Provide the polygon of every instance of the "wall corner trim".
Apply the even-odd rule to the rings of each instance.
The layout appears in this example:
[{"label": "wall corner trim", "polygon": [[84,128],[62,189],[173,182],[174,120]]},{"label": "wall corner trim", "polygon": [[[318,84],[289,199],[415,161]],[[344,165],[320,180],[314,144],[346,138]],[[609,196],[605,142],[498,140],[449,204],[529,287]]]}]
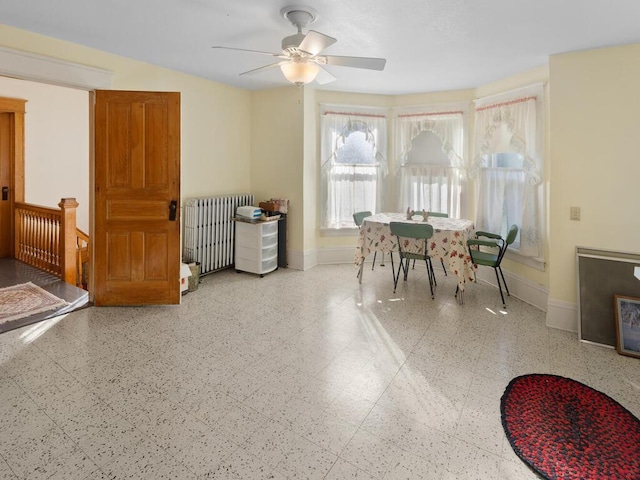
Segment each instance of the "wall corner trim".
[{"label": "wall corner trim", "polygon": [[547,309],[546,324],[549,327],[572,332],[578,332],[578,307],[576,303],[565,302],[560,300],[548,299]]}]

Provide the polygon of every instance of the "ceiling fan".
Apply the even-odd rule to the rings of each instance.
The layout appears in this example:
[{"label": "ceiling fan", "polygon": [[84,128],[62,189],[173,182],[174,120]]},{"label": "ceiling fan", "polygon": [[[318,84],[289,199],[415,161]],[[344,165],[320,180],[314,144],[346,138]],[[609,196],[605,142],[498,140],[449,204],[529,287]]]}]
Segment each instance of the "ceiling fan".
[{"label": "ceiling fan", "polygon": [[377,70],[384,70],[386,60],[381,58],[325,55],[319,55],[322,51],[337,41],[336,39],[313,30],[309,30],[305,35],[302,30],[318,19],[318,13],[311,7],[289,6],[281,9],[280,13],[297,28],[298,32],[293,35],[285,37],[282,41],[282,53],[276,53],[222,46],[215,46],[211,48],[250,52],[267,55],[281,59],[280,61],[241,73],[240,75],[254,74],[277,67],[279,67],[287,80],[299,86],[315,80],[320,85],[335,81],[337,79],[322,66],[327,65],[332,65]]}]

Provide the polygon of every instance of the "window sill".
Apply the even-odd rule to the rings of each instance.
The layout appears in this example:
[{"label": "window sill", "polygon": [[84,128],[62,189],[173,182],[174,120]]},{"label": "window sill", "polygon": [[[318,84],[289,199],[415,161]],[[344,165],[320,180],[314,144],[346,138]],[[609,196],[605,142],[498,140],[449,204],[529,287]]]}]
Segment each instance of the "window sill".
[{"label": "window sill", "polygon": [[351,228],[327,228],[321,227],[320,232],[321,236],[328,237],[352,237],[358,236],[359,228],[355,227]]},{"label": "window sill", "polygon": [[508,249],[504,257],[512,261],[540,271],[545,271],[546,266],[546,262],[541,258],[524,257],[516,252]]}]

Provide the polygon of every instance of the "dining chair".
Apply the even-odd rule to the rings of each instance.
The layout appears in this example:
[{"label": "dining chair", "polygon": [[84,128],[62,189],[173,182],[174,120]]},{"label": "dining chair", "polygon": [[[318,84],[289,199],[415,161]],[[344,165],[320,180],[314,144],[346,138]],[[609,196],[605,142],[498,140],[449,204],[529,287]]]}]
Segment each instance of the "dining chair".
[{"label": "dining chair", "polygon": [[[428,241],[433,235],[433,226],[427,223],[389,222],[391,233],[397,237],[398,250],[400,258],[398,269],[396,274],[392,257],[392,271],[394,279],[394,293],[396,292],[397,284],[400,275],[400,271],[404,270],[404,280],[407,280],[410,260],[424,260],[426,265],[432,300],[434,296],[433,288],[436,283],[430,256],[428,253]],[[413,239],[424,242],[421,254],[406,250],[408,243],[405,239]]]},{"label": "dining chair", "polygon": [[[431,216],[436,217],[447,218],[449,217],[448,213],[434,212],[429,212],[428,215]],[[441,263],[445,276],[447,276],[447,271],[443,260],[441,257]],[[415,259],[413,263],[413,268],[415,268]]]},{"label": "dining chair", "polygon": [[[372,211],[360,211],[362,212],[357,212],[353,214],[353,218],[355,225],[359,227],[362,225],[363,219],[372,215]],[[377,252],[374,250],[374,254],[372,266],[372,270],[374,269]],[[382,252],[382,258],[379,266],[384,266],[384,252]],[[358,273],[358,277],[361,275],[362,267]]]},{"label": "dining chair", "polygon": [[[501,262],[509,245],[513,243],[518,233],[518,226],[512,225],[509,230],[505,239],[501,235],[480,231],[476,231],[476,239],[468,239],[467,244],[471,258],[473,264],[488,266],[494,269],[504,309],[506,305],[500,280],[500,276],[508,296],[511,296],[501,268]],[[481,251],[479,247],[487,247],[493,249],[490,251]]]}]

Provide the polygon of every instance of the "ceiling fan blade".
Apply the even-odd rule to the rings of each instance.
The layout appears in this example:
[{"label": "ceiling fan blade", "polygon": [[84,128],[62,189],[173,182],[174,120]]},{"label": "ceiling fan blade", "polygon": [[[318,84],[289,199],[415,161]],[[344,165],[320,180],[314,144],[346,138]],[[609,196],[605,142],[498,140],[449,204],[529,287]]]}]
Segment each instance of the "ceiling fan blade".
[{"label": "ceiling fan blade", "polygon": [[299,50],[312,56],[316,55],[326,48],[338,41],[336,39],[313,30],[309,30],[298,47]]},{"label": "ceiling fan blade", "polygon": [[253,74],[268,70],[279,66],[285,63],[287,63],[286,61],[283,61],[267,65],[254,69],[240,73],[239,75],[242,75]]},{"label": "ceiling fan blade", "polygon": [[325,69],[321,67],[320,68],[317,75],[314,81],[320,85],[323,85],[334,81],[338,79]]},{"label": "ceiling fan blade", "polygon": [[324,55],[322,56],[316,57],[316,61],[320,64],[332,65],[377,70],[383,70],[386,63],[386,59],[382,58],[361,57],[341,56],[334,56]]},{"label": "ceiling fan blade", "polygon": [[246,52],[255,53],[281,58],[288,58],[280,53],[274,53],[254,50],[222,46],[213,46],[210,48],[217,49],[222,49],[238,51],[242,51]]}]

